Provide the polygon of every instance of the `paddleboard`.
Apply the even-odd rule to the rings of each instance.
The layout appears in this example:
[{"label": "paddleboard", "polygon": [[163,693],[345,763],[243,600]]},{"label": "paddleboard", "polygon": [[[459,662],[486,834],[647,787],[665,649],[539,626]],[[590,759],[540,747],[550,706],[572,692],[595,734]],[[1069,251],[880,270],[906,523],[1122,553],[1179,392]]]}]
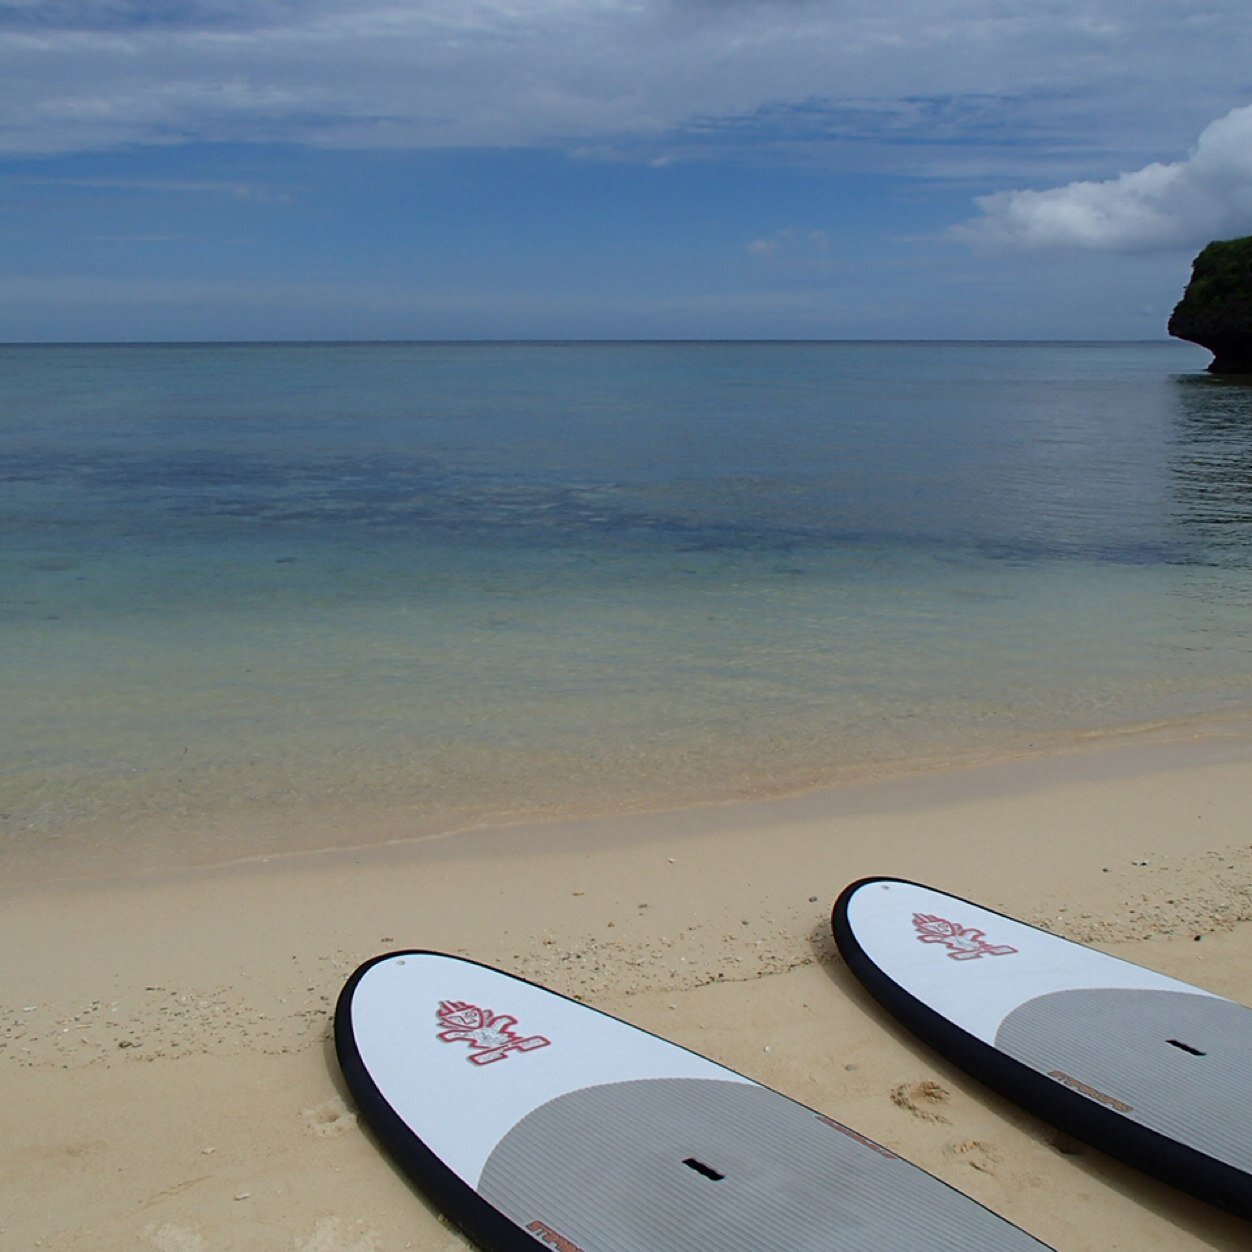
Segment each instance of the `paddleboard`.
[{"label": "paddleboard", "polygon": [[924,885],[895,879],[869,878],[847,886],[834,905],[832,923],[837,945],[849,968],[885,1008],[943,1055],[1016,1102],[1080,1139],[1224,1208],[1252,1217],[1252,1009]]},{"label": "paddleboard", "polygon": [[338,999],[334,1031],[339,1063],[362,1117],[401,1169],[455,1225],[488,1252],[544,1248],[567,1252],[860,1252],[915,1252],[922,1244],[978,1252],[1038,1252],[1044,1245],[960,1193],[852,1129],[701,1056],[590,1007],[488,966],[438,952],[408,951],[378,956],[353,973]]}]

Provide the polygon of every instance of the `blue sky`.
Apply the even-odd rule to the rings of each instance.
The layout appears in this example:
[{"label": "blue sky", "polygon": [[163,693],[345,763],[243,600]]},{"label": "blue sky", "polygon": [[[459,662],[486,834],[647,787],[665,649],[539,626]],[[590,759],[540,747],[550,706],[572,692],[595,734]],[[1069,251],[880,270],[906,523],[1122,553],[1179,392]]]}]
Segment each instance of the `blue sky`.
[{"label": "blue sky", "polygon": [[577,337],[1159,338],[1197,250],[1210,238],[1252,233],[1252,24],[1241,0],[413,0],[0,0],[0,340]]}]

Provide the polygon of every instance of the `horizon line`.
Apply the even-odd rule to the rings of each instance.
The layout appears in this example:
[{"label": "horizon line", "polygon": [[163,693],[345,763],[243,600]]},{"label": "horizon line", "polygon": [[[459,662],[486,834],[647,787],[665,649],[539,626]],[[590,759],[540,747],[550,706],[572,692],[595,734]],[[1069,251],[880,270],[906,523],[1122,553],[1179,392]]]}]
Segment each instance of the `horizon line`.
[{"label": "horizon line", "polygon": [[954,345],[1024,346],[1033,345],[1119,345],[1180,344],[1186,342],[1170,336],[1148,338],[940,337],[707,337],[691,336],[669,337],[486,337],[310,338],[205,339],[35,340],[2,340],[0,348],[72,347],[330,347],[365,346],[599,346],[632,345]]}]

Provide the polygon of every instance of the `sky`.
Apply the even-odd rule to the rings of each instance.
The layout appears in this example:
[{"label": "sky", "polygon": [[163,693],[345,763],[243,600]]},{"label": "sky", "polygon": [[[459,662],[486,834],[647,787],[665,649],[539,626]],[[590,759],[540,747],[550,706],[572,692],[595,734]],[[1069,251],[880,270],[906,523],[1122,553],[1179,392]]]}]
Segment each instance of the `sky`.
[{"label": "sky", "polygon": [[1160,339],[1194,256],[1208,240],[1252,233],[1252,24],[1243,0],[0,0],[0,341],[574,338],[891,338]]}]

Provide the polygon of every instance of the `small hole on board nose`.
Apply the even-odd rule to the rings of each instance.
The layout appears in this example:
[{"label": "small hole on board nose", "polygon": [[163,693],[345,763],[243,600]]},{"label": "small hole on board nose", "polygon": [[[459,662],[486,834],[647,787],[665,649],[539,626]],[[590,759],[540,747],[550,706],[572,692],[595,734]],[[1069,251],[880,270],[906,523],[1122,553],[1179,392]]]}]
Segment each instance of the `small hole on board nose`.
[{"label": "small hole on board nose", "polygon": [[1189,1054],[1196,1056],[1205,1056],[1207,1053],[1190,1045],[1175,1039],[1170,1039],[1166,1041],[1171,1045]]},{"label": "small hole on board nose", "polygon": [[684,1159],[683,1164],[705,1177],[713,1181],[720,1181],[724,1179],[725,1175],[693,1157]]}]

